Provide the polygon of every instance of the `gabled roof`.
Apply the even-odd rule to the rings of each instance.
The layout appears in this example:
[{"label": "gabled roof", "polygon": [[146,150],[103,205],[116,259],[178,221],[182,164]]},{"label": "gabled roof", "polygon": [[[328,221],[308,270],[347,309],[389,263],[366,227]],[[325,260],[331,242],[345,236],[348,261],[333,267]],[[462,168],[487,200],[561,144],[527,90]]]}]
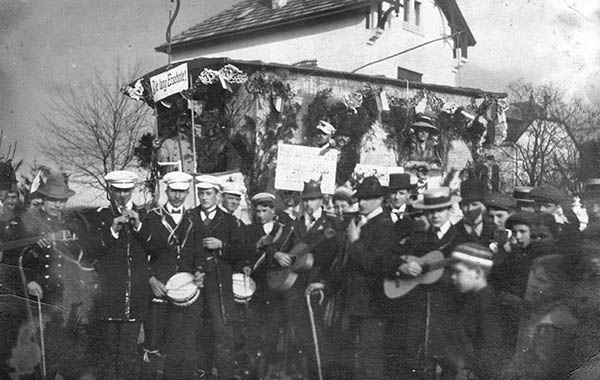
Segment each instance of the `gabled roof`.
[{"label": "gabled roof", "polygon": [[[373,0],[288,0],[287,4],[278,9],[272,9],[270,0],[241,0],[230,8],[186,30],[172,38],[171,45],[174,49],[185,46],[203,43],[227,37],[275,28],[286,25],[302,23],[311,20],[332,16],[363,9],[371,4]],[[474,46],[476,42],[455,0],[436,0],[436,2],[447,18],[453,33],[458,30],[464,31],[463,36],[457,45],[459,47]],[[167,43],[154,48],[160,52],[167,52]]]}]

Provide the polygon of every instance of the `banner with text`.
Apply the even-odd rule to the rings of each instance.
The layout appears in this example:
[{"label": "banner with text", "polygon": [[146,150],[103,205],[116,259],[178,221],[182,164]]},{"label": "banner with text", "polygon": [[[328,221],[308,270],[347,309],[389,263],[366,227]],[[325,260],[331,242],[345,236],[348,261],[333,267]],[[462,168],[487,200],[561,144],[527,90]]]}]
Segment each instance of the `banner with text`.
[{"label": "banner with text", "polygon": [[333,194],[335,190],[335,182],[338,151],[334,149],[323,151],[321,148],[287,144],[278,145],[277,164],[275,176],[275,189],[284,190],[302,191],[305,182],[312,180],[320,180],[322,192],[326,194]]},{"label": "banner with text", "polygon": [[356,164],[353,174],[353,178],[360,181],[365,178],[371,176],[375,176],[379,181],[382,186],[388,186],[389,182],[389,175],[395,173],[404,173],[404,168],[402,167],[380,166],[376,165],[360,164]]},{"label": "banner with text", "polygon": [[173,94],[189,89],[189,80],[187,63],[186,63],[154,76],[150,78],[150,82],[154,101],[157,102]]}]

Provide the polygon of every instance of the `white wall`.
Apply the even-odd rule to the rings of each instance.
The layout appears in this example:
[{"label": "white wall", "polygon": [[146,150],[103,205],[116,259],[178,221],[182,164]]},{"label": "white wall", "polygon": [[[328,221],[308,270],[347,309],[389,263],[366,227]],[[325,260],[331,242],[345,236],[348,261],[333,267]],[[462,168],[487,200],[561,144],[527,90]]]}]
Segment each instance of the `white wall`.
[{"label": "white wall", "polygon": [[[176,51],[173,55],[173,60],[181,60],[198,57],[226,57],[242,60],[260,60],[266,62],[289,64],[308,59],[318,59],[318,67],[341,71],[351,71],[368,62],[394,54],[406,49],[450,33],[450,29],[442,12],[434,4],[433,0],[423,0],[421,7],[421,27],[417,30],[408,30],[403,27],[403,18],[402,9],[398,18],[392,13],[384,32],[372,47],[366,43],[375,32],[375,28],[366,29],[364,16],[340,17],[324,24],[312,25],[247,37],[237,36],[233,39],[207,47],[188,48],[184,51]],[[423,74],[423,82],[447,85],[456,85],[456,75],[451,71],[456,64],[452,52],[452,42],[449,40],[436,42],[408,53],[361,70],[361,74],[381,75],[396,79],[398,66]]]}]

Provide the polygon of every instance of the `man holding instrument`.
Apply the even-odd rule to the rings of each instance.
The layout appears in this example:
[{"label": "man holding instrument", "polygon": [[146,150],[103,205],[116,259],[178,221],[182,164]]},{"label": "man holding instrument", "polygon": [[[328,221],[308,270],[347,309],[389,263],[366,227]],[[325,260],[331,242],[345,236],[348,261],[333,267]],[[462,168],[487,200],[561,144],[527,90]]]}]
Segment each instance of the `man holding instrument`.
[{"label": "man holding instrument", "polygon": [[[398,305],[394,319],[392,327],[388,326],[388,334],[392,330],[396,337],[394,346],[388,341],[387,350],[388,363],[386,367],[389,377],[410,379],[417,372],[431,377],[439,365],[443,370],[443,376],[452,376],[453,347],[457,338],[452,333],[452,325],[457,319],[456,296],[449,276],[444,272],[437,281],[430,285],[418,285],[407,293],[394,300]],[[404,244],[397,248],[387,265],[389,269],[388,277],[401,279],[406,283],[418,283],[426,273],[427,267],[426,263],[432,264],[450,256],[458,233],[455,226],[450,224],[450,209],[462,199],[453,195],[446,186],[425,191],[423,199],[412,204],[415,209],[424,211],[430,225],[427,231],[414,230]]]},{"label": "man holding instrument", "polygon": [[[280,287],[281,283],[269,282],[271,289],[268,297],[273,309],[269,316],[268,329],[271,335],[266,341],[276,342],[276,335],[280,327],[285,326],[291,349],[287,352],[288,362],[292,363],[291,372],[302,378],[309,378],[309,374],[316,374],[316,366],[308,364],[314,362],[314,351],[311,332],[310,318],[307,307],[305,295],[322,290],[323,284],[335,255],[335,220],[323,213],[323,196],[319,182],[311,180],[305,183],[301,196],[303,214],[284,229],[281,240],[267,248],[267,260],[272,272],[266,277],[275,278],[274,273],[284,274],[279,279],[288,285]],[[296,268],[296,263],[306,263],[303,268]]]},{"label": "man holding instrument", "polygon": [[181,265],[183,260],[182,249],[186,243],[193,225],[185,208],[184,203],[189,193],[192,176],[182,172],[169,172],[163,178],[166,188],[165,193],[167,197],[166,203],[149,211],[139,233],[151,257],[150,266],[149,285],[151,292],[148,317],[144,323],[144,360],[147,364],[144,371],[144,378],[155,379],[161,355],[164,360],[164,373],[167,379],[190,379],[195,377],[197,367],[194,331],[200,320],[202,302],[192,302],[188,305],[175,304],[178,300],[170,300],[166,285],[173,276],[182,272]]},{"label": "man holding instrument", "polygon": [[[220,379],[232,379],[234,375],[234,333],[232,323],[238,319],[233,298],[232,279],[233,270],[244,257],[243,240],[235,217],[222,211],[217,205],[218,195],[221,188],[216,178],[208,175],[201,175],[196,178],[196,186],[198,190],[199,206],[190,211],[190,220],[194,224],[187,243],[183,246],[182,255],[184,259],[181,269],[198,275],[205,274],[204,281],[204,289],[198,302],[202,302],[211,321],[214,340],[214,362],[217,368]],[[212,368],[204,368],[208,373]]]},{"label": "man holding instrument", "polygon": [[97,213],[98,226],[89,245],[89,255],[95,262],[95,268],[98,274],[98,290],[94,300],[93,322],[91,326],[92,348],[99,379],[138,379],[140,370],[140,358],[137,347],[138,338],[142,322],[146,315],[149,291],[148,280],[148,255],[139,234],[142,224],[140,215],[141,211],[132,201],[132,195],[136,184],[139,180],[136,174],[129,171],[120,170],[108,173],[105,177],[111,202],[110,206],[100,208]]}]

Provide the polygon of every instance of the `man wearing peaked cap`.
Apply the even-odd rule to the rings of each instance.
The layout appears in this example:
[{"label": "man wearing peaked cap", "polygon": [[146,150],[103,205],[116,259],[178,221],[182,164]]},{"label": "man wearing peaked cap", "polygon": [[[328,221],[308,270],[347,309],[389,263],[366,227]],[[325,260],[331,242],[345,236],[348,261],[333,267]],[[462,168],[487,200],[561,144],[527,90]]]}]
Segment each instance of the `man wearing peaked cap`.
[{"label": "man wearing peaked cap", "polygon": [[184,260],[182,248],[186,243],[193,226],[184,206],[191,184],[192,176],[186,173],[177,171],[166,173],[162,180],[167,185],[165,191],[167,198],[166,203],[149,211],[139,232],[139,236],[149,254],[151,255],[148,284],[152,294],[148,312],[149,316],[144,325],[145,339],[143,348],[147,358],[144,370],[154,378],[157,370],[156,365],[164,354],[164,374],[170,379],[188,379],[194,377],[197,367],[197,359],[194,335],[189,332],[196,330],[202,308],[201,303],[197,301],[186,307],[176,306],[169,301],[166,284],[175,274],[180,273]]},{"label": "man wearing peaked cap", "polygon": [[[558,244],[564,244],[565,248],[576,242],[580,234],[579,225],[579,221],[571,208],[571,204],[566,204],[568,197],[567,193],[553,186],[540,186],[532,189],[530,195],[535,202],[535,207],[542,215],[542,224],[548,228]],[[561,206],[565,203],[565,209]]]},{"label": "man wearing peaked cap", "polygon": [[534,201],[530,195],[530,193],[533,187],[525,186],[514,187],[512,196],[516,200],[517,204],[517,211],[524,211],[535,212]]},{"label": "man wearing peaked cap", "polygon": [[[240,205],[242,196],[245,192],[245,186],[239,183],[231,181],[223,183],[221,188],[222,198],[222,205],[223,210],[233,215]],[[244,224],[236,215],[236,219],[238,220],[238,224]]]},{"label": "man wearing peaked cap", "polygon": [[[384,360],[382,318],[384,309],[381,279],[385,271],[384,258],[389,257],[395,244],[394,236],[394,225],[388,213],[383,210],[383,202],[388,190],[382,186],[376,177],[367,177],[358,185],[356,195],[359,206],[359,220],[351,219],[345,232],[350,243],[346,253],[347,265],[337,265],[332,269],[333,275],[326,281],[326,285],[333,293],[340,289],[345,298],[340,303],[353,306],[347,312],[350,322],[352,339],[358,343],[353,346],[353,356],[358,359],[357,367],[360,371],[356,376],[366,379],[384,379],[383,364]],[[338,257],[336,263],[343,263],[343,257]],[[340,282],[339,279],[348,279]]]},{"label": "man wearing peaked cap", "polygon": [[[198,277],[204,276],[204,287],[198,302],[204,304],[210,317],[214,339],[214,364],[222,378],[229,379],[234,377],[234,334],[233,325],[239,318],[234,302],[232,282],[232,275],[239,262],[245,259],[244,239],[241,234],[235,217],[218,207],[218,194],[220,190],[219,181],[214,176],[206,175],[196,176],[196,184],[199,206],[190,211],[190,222],[193,226],[182,249],[183,262],[179,270],[191,272]],[[209,366],[203,369],[208,373],[213,365],[213,360],[209,363],[200,363]]]},{"label": "man wearing peaked cap", "polygon": [[138,378],[141,360],[137,350],[137,340],[143,319],[146,315],[150,287],[148,283],[148,254],[139,235],[142,224],[142,219],[145,214],[132,200],[133,191],[140,178],[131,171],[121,170],[108,173],[105,177],[111,202],[110,206],[101,208],[97,212],[98,227],[90,236],[89,252],[90,258],[96,261],[96,271],[98,275],[98,287],[104,291],[96,293],[94,304],[94,314],[96,318],[92,330],[94,334],[92,351],[98,364],[100,378]]},{"label": "man wearing peaked cap", "polygon": [[515,210],[517,206],[516,200],[511,196],[507,194],[496,193],[492,193],[485,196],[484,201],[488,215],[495,227],[499,229],[505,229],[505,223],[507,219]]}]

